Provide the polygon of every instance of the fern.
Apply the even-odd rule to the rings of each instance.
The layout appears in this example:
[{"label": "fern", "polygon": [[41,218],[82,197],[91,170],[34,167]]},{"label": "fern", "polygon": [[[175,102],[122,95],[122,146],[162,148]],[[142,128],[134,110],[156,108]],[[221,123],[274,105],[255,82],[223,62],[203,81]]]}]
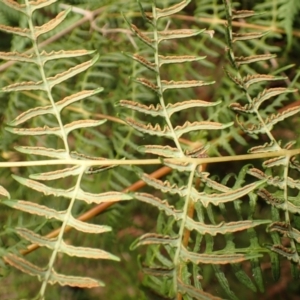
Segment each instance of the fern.
[{"label": "fern", "polygon": [[[280,38],[285,33],[288,43],[287,51],[297,51],[295,24],[298,5],[292,1],[262,1],[254,6],[257,13],[249,9],[252,3],[232,3],[228,0],[221,1],[113,1],[96,2],[47,0],[18,2],[10,0],[1,0],[2,31],[8,34],[11,51],[6,46],[0,57],[4,62],[1,66],[1,105],[7,125],[1,134],[1,209],[5,217],[0,237],[0,275],[8,280],[19,271],[39,278],[41,284],[6,296],[11,298],[52,299],[71,293],[71,298],[76,298],[73,288],[87,288],[108,285],[106,298],[119,299],[119,280],[109,274],[112,265],[122,277],[122,287],[128,284],[140,287],[134,276],[134,259],[124,252],[125,244],[140,236],[131,245],[134,255],[140,253],[143,272],[142,289],[133,293],[129,286],[125,299],[244,299],[247,292],[250,300],[270,288],[270,273],[277,281],[288,264],[297,281],[299,258],[299,182],[298,143],[287,137],[278,137],[281,129],[289,133],[289,119],[293,119],[300,109],[296,102],[299,72],[286,62],[279,60],[279,69],[274,52],[281,56]],[[119,261],[118,253],[130,267],[122,272],[123,264],[115,267],[114,261]],[[83,40],[85,49],[99,49],[100,57],[92,50],[77,50]],[[64,287],[55,290],[50,286],[57,283]],[[102,289],[94,298],[104,297]],[[34,256],[24,256],[34,251],[40,251]],[[20,277],[27,287],[28,279]],[[118,235],[111,232],[111,227],[118,231]],[[294,76],[291,83],[286,74]],[[128,241],[123,241],[128,230]],[[85,298],[80,292],[77,298]]]},{"label": "fern", "polygon": [[[208,174],[202,172],[198,164],[185,162],[183,158],[206,156],[206,149],[202,147],[191,152],[184,152],[179,139],[182,135],[194,131],[224,129],[232,124],[224,124],[208,121],[186,123],[182,126],[173,127],[170,117],[175,112],[179,112],[192,106],[207,107],[216,105],[200,100],[191,100],[166,104],[165,93],[166,89],[187,88],[212,84],[214,82],[196,81],[164,81],[161,77],[161,67],[167,63],[189,62],[197,59],[196,57],[176,56],[163,56],[158,54],[160,42],[171,39],[187,37],[202,33],[210,33],[204,31],[178,30],[174,29],[161,33],[158,24],[159,19],[166,17],[185,7],[189,1],[184,1],[169,8],[160,10],[154,6],[151,15],[147,15],[148,21],[153,30],[152,37],[148,37],[135,26],[130,25],[135,34],[149,47],[154,49],[154,58],[150,60],[137,54],[132,57],[156,74],[154,81],[139,77],[138,81],[156,93],[159,103],[156,107],[143,105],[127,100],[122,100],[120,104],[126,107],[148,115],[164,117],[166,125],[145,125],[137,121],[126,119],[127,123],[142,132],[171,139],[176,147],[149,145],[142,148],[146,153],[151,153],[163,157],[164,164],[180,172],[185,172],[187,183],[181,187],[168,181],[162,182],[141,174],[141,178],[149,185],[161,190],[165,193],[176,194],[180,196],[179,204],[174,207],[162,200],[149,194],[134,194],[137,199],[151,204],[157,207],[168,216],[165,227],[160,234],[147,234],[140,239],[135,246],[146,245],[155,245],[147,262],[147,272],[151,279],[149,285],[159,287],[160,293],[172,298],[201,298],[210,297],[202,289],[200,285],[196,288],[190,283],[198,281],[199,271],[199,264],[212,264],[217,274],[218,279],[221,280],[222,272],[216,265],[223,264],[234,264],[251,259],[256,259],[261,256],[250,250],[233,247],[229,233],[248,229],[270,221],[266,220],[250,221],[229,222],[217,225],[214,217],[210,219],[211,224],[206,224],[203,214],[203,210],[212,206],[222,206],[226,203],[236,200],[257,188],[264,181],[259,181],[240,188],[232,189],[225,187],[220,190],[219,185],[214,181],[209,179]],[[190,240],[190,231],[195,231],[202,236],[214,236],[218,233],[225,235],[228,245],[231,244],[230,253],[226,246],[222,252],[217,254],[213,252],[213,239],[206,239],[206,252],[199,254],[193,245],[195,240]],[[197,178],[222,193],[198,193],[193,186],[194,180]],[[194,221],[195,202],[199,211],[198,220]],[[169,158],[182,158],[182,163],[176,162]],[[168,252],[167,257],[163,258],[159,252]],[[228,290],[226,283],[222,286]],[[193,265],[193,271],[189,270]],[[158,276],[158,280],[152,276]]]},{"label": "fern", "polygon": [[[48,105],[34,107],[22,113],[9,123],[8,131],[23,136],[45,136],[54,135],[63,142],[56,141],[57,145],[61,144],[63,148],[54,149],[40,146],[19,146],[18,150],[25,154],[55,158],[58,164],[71,164],[77,162],[74,166],[56,169],[52,171],[47,170],[42,173],[30,175],[31,179],[15,175],[13,176],[16,181],[23,185],[47,195],[51,194],[57,197],[71,199],[65,210],[58,210],[29,201],[17,200],[6,200],[2,202],[16,209],[51,219],[56,219],[62,224],[57,238],[44,237],[30,230],[23,228],[15,228],[15,232],[20,236],[31,243],[51,249],[52,253],[46,266],[39,267],[13,253],[7,253],[3,256],[5,262],[31,275],[36,276],[43,282],[37,299],[44,299],[47,285],[57,283],[64,285],[83,287],[100,286],[102,282],[89,278],[66,275],[56,272],[54,266],[59,252],[72,256],[91,258],[113,259],[117,260],[118,258],[102,250],[84,247],[74,247],[64,242],[63,234],[66,227],[70,226],[85,233],[100,233],[108,231],[108,227],[98,225],[83,223],[75,219],[72,214],[76,201],[81,200],[91,204],[100,200],[106,194],[94,194],[83,191],[80,187],[83,175],[97,172],[89,166],[85,165],[83,161],[94,159],[71,150],[68,138],[73,130],[84,129],[101,125],[105,121],[91,120],[80,120],[64,123],[62,116],[62,111],[76,102],[101,92],[101,88],[94,90],[84,90],[67,96],[60,100],[53,98],[52,91],[59,84],[85,71],[97,61],[97,56],[90,60],[71,67],[65,71],[48,76],[45,65],[52,60],[79,57],[93,54],[93,52],[84,50],[58,51],[47,52],[38,50],[38,37],[58,26],[66,17],[70,10],[59,13],[56,18],[38,27],[33,24],[32,13],[55,2],[51,1],[17,3],[10,1],[3,1],[3,3],[21,13],[27,19],[28,27],[23,29],[1,25],[1,30],[27,38],[33,43],[33,54],[24,54],[17,52],[0,53],[1,58],[35,65],[38,70],[40,81],[25,81],[12,84],[2,88],[2,92],[13,92],[31,90],[41,91],[40,95],[47,99]],[[26,123],[33,118],[41,117],[45,115],[53,115],[57,125],[53,120],[49,122],[50,126],[20,128],[16,127]],[[76,179],[73,186],[69,189],[51,187],[37,181],[61,180],[74,175]],[[2,194],[10,198],[8,192],[3,190]],[[43,161],[46,165],[52,161]]]}]

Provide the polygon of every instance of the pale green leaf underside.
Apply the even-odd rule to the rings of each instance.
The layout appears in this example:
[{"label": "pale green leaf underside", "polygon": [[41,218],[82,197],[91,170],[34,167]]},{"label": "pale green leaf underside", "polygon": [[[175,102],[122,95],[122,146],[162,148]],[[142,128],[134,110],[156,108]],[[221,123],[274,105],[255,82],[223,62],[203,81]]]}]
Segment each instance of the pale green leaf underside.
[{"label": "pale green leaf underside", "polygon": [[4,196],[9,199],[10,199],[10,194],[4,187],[0,185],[0,195]]},{"label": "pale green leaf underside", "polygon": [[[140,152],[155,154],[153,155],[158,155],[159,157],[174,158],[180,158],[184,157],[184,155],[191,157],[199,157],[204,154],[208,147],[201,147],[192,151],[185,151],[184,154],[176,148],[170,147],[170,146],[150,145],[144,145],[146,146],[141,146],[138,148]],[[164,160],[164,163],[169,162],[166,160]]]},{"label": "pale green leaf underside", "polygon": [[173,216],[174,219],[177,220],[181,219],[183,217],[183,213],[181,210],[177,210],[172,206],[170,206],[168,202],[166,200],[162,200],[150,194],[144,193],[136,193],[132,194],[132,197],[138,200],[149,204],[153,206],[158,208],[159,210],[164,211],[165,214],[169,216]]},{"label": "pale green leaf underside", "polygon": [[156,17],[157,19],[169,16],[176,13],[181,11],[184,8],[190,3],[190,0],[185,0],[181,2],[174,5],[173,6],[162,9],[156,8]]},{"label": "pale green leaf underside", "polygon": [[67,244],[63,241],[60,242],[57,249],[57,241],[56,237],[51,239],[37,234],[30,230],[23,228],[16,228],[16,232],[22,237],[32,243],[44,247],[46,247],[52,250],[58,249],[59,252],[64,253],[70,256],[83,257],[91,259],[106,259],[119,261],[119,258],[105,251],[98,249],[94,248],[82,247],[77,247]]},{"label": "pale green leaf underside", "polygon": [[171,169],[178,170],[180,172],[191,172],[194,168],[194,164],[192,163],[183,162],[179,162],[172,160],[165,158],[167,159],[162,159],[163,164],[171,168]]},{"label": "pale green leaf underside", "polygon": [[289,201],[286,202],[284,199],[275,197],[265,189],[262,189],[258,191],[257,194],[268,203],[273,206],[279,209],[286,211],[288,211],[293,214],[300,214],[300,206],[294,204]]},{"label": "pale green leaf underside", "polygon": [[162,91],[164,91],[170,89],[177,89],[188,88],[199,87],[209,85],[211,85],[215,83],[214,81],[209,82],[203,81],[194,80],[178,81],[172,81],[174,80],[169,81],[161,80],[161,87]]},{"label": "pale green leaf underside", "polygon": [[57,197],[63,197],[72,199],[73,198],[84,201],[89,204],[92,203],[96,203],[98,204],[106,202],[111,202],[127,200],[131,200],[133,197],[128,194],[120,192],[110,192],[95,194],[86,192],[79,188],[76,194],[75,188],[71,188],[66,190],[49,187],[43,184],[36,181],[14,175],[11,176],[20,183],[28,187],[43,193],[46,195],[53,195]]},{"label": "pale green leaf underside", "polygon": [[270,232],[275,231],[280,233],[283,235],[293,239],[298,243],[300,243],[300,232],[296,229],[292,227],[288,224],[284,222],[273,222],[268,228],[268,229]]},{"label": "pale green leaf underside", "polygon": [[287,80],[287,77],[281,76],[275,76],[266,74],[262,74],[248,75],[244,77],[241,79],[233,75],[226,71],[226,73],[232,81],[244,89],[247,89],[254,84],[261,83],[267,81]]},{"label": "pale green leaf underside", "polygon": [[[285,181],[281,178],[277,176],[275,177],[269,176],[260,170],[255,168],[252,168],[248,170],[247,173],[259,179],[265,179],[267,184],[271,185],[284,189],[285,183]],[[297,188],[300,189],[300,181],[296,180],[296,181],[289,177],[288,176],[287,181],[288,185],[293,188]]]},{"label": "pale green leaf underside", "polygon": [[280,148],[277,143],[269,142],[271,143],[266,143],[263,145],[258,146],[250,148],[248,152],[251,153],[262,153],[276,151],[280,150]]},{"label": "pale green leaf underside", "polygon": [[120,105],[125,107],[131,109],[150,115],[155,116],[160,116],[164,117],[166,113],[170,116],[174,113],[177,112],[181,111],[185,109],[200,107],[209,107],[218,105],[221,102],[210,102],[199,100],[189,100],[182,102],[178,102],[174,104],[169,104],[164,108],[159,104],[156,106],[153,105],[147,106],[134,101],[126,100],[120,100]]},{"label": "pale green leaf underside", "polygon": [[265,101],[273,97],[286,93],[292,93],[297,91],[296,89],[278,88],[269,88],[271,89],[266,89],[259,93],[256,98],[253,99],[252,103],[242,106],[241,104],[237,103],[232,103],[230,106],[232,110],[248,113],[255,113],[255,111],[259,109],[261,104]]},{"label": "pale green leaf underside", "polygon": [[258,83],[264,82],[265,81],[269,81],[286,80],[287,78],[288,77],[280,76],[276,76],[264,74],[257,74],[255,75],[248,75],[242,79],[244,84],[244,86],[247,90],[251,85]]},{"label": "pale green leaf underside", "polygon": [[[130,24],[129,22],[130,28],[135,35],[143,42],[147,45],[153,48],[154,48],[153,40],[143,33],[133,24]],[[126,19],[126,18],[124,19],[128,22]]]},{"label": "pale green leaf underside", "polygon": [[273,114],[268,117],[264,120],[264,124],[251,125],[247,127],[241,122],[240,122],[238,118],[237,119],[238,124],[241,126],[242,130],[250,134],[266,133],[268,131],[272,130],[274,125],[283,120],[298,113],[300,110],[300,106],[295,106],[277,114]]},{"label": "pale green leaf underside", "polygon": [[[176,126],[174,129],[174,134],[175,132],[177,138],[181,137],[183,134],[188,133],[192,131],[205,130],[219,130],[224,129],[233,125],[233,123],[223,124],[215,122],[204,121],[202,122],[195,122],[191,123],[187,121],[183,126]],[[152,135],[154,135],[166,137],[173,139],[173,132],[166,126],[162,129],[158,123],[154,126],[150,125],[152,124],[145,125],[127,117],[126,122],[134,128],[141,132],[146,133]]]},{"label": "pale green leaf underside", "polygon": [[298,253],[295,249],[285,247],[280,244],[276,245],[266,245],[266,247],[270,249],[272,251],[288,259],[297,264],[299,264],[300,261]]},{"label": "pale green leaf underside", "polygon": [[261,180],[234,190],[230,189],[222,193],[218,194],[207,194],[203,192],[199,193],[194,187],[190,190],[185,186],[178,187],[175,183],[171,185],[168,181],[162,182],[161,180],[155,179],[150,176],[146,174],[141,174],[140,177],[144,181],[149,185],[155,188],[160,190],[165,193],[177,194],[182,197],[189,195],[195,202],[200,201],[206,208],[209,204],[218,205],[224,203],[233,201],[242,197],[246,195],[252,191],[257,188],[267,180],[265,179]]},{"label": "pale green leaf underside", "polygon": [[137,242],[131,247],[134,249],[137,247],[144,245],[152,245],[156,244],[161,245],[168,245],[174,247],[178,246],[178,237],[174,237],[166,236],[158,234],[152,233],[147,233],[140,237],[139,238]]},{"label": "pale green leaf underside", "polygon": [[206,183],[208,187],[210,187],[218,191],[222,192],[226,192],[230,191],[230,188],[225,185],[222,184],[218,182],[213,180],[210,178],[209,177],[210,174],[207,172],[200,172],[199,175],[202,181]]},{"label": "pale green leaf underside", "polygon": [[171,184],[167,181],[163,181],[154,178],[145,173],[139,173],[139,177],[149,185],[155,188],[160,190],[164,193],[178,194],[179,196],[183,197],[187,195],[187,187],[185,186],[178,187],[176,184]]},{"label": "pale green leaf underside", "polygon": [[[58,220],[62,222],[67,218],[67,211],[57,211],[48,207],[34,203],[29,201],[17,200],[5,200],[0,203],[2,203],[16,209],[32,214],[44,217],[48,219],[54,219]],[[91,224],[92,223],[83,222],[74,218],[73,216],[69,216],[67,222],[66,226],[71,226],[79,231],[98,234],[106,232],[111,231],[111,227],[103,225]]]},{"label": "pale green leaf underside", "polygon": [[72,176],[77,176],[82,173],[82,167],[80,166],[75,166],[71,167],[63,169],[50,172],[41,173],[35,174],[31,174],[30,177],[31,179],[40,180],[44,180],[42,181],[49,180],[53,180],[67,177]]},{"label": "pale green leaf underside", "polygon": [[8,26],[0,24],[0,31],[2,31],[11,34],[15,34],[20,36],[25,37],[29,39],[31,38],[31,31],[29,29],[25,28],[21,28]]},{"label": "pale green leaf underside", "polygon": [[266,224],[271,222],[271,220],[249,220],[234,222],[230,222],[228,223],[222,222],[217,225],[208,225],[204,223],[196,222],[192,219],[188,217],[186,223],[186,227],[190,230],[195,230],[202,234],[208,234],[212,236],[216,236],[218,234],[226,234],[249,229],[259,225]]},{"label": "pale green leaf underside", "polygon": [[254,39],[263,37],[264,36],[270,32],[252,32],[250,33],[234,33],[232,34],[233,38],[232,41],[233,43],[237,41],[242,41]]},{"label": "pale green leaf underside", "polygon": [[90,127],[96,127],[106,122],[106,120],[102,120],[98,121],[94,120],[78,120],[65,125],[64,125],[63,129],[64,131],[63,133],[60,127],[55,127],[51,128],[47,126],[34,128],[16,128],[6,127],[5,129],[12,133],[20,135],[34,135],[32,136],[41,135],[50,135],[52,134],[57,136],[61,138],[65,135],[67,135],[72,131],[76,129],[78,129]]},{"label": "pale green leaf underside", "polygon": [[159,55],[159,67],[160,67],[165,64],[169,64],[182,63],[189,62],[198,61],[202,60],[206,58],[206,56],[199,57],[199,56],[184,55],[174,56],[165,56]]},{"label": "pale green leaf underside", "polygon": [[[30,1],[28,6],[25,4],[20,4],[15,1],[9,0],[2,0],[3,3],[13,9],[23,13],[28,16],[31,16],[32,12],[37,9],[39,9],[57,2],[57,0]],[[29,11],[29,15],[28,13]]]},{"label": "pale green leaf underside", "polygon": [[133,55],[130,53],[124,53],[125,55],[138,62],[150,70],[155,72],[157,71],[156,66],[156,64],[149,61],[145,58],[142,56],[137,54],[133,54]]},{"label": "pale green leaf underside", "polygon": [[233,125],[233,122],[225,124],[220,123],[216,122],[205,121],[199,122],[195,122],[191,123],[187,121],[183,126],[176,126],[174,130],[178,138],[182,136],[183,134],[188,133],[192,131],[209,130],[219,130],[227,128]]},{"label": "pale green leaf underside", "polygon": [[45,156],[47,157],[60,159],[65,160],[63,159],[68,159],[69,155],[64,149],[55,149],[42,147],[38,147],[20,146],[16,146],[15,149],[20,152],[28,154]]},{"label": "pale green leaf underside", "polygon": [[281,157],[277,157],[264,161],[263,166],[266,167],[270,168],[276,166],[286,166],[286,168],[289,164],[289,158],[285,156],[279,156]]},{"label": "pale green leaf underside", "polygon": [[206,30],[204,29],[200,30],[194,29],[179,29],[175,30],[167,30],[158,32],[158,43],[159,43],[166,40],[172,39],[185,38],[195,36],[204,32]]},{"label": "pale green leaf underside", "polygon": [[[48,281],[50,284],[54,284],[59,283],[62,287],[66,285],[76,287],[89,288],[101,286],[105,285],[100,281],[87,277],[71,276],[59,274],[53,269],[49,272],[51,272],[50,277]],[[31,276],[36,276],[42,281],[46,280],[46,276],[49,271],[40,268],[34,265],[22,258],[12,254],[4,256],[5,262]]]},{"label": "pale green leaf underside", "polygon": [[[246,260],[250,260],[255,258],[262,257],[262,254],[240,254],[236,253],[230,254],[209,254],[203,253],[205,254],[194,253],[187,250],[182,246],[181,247],[180,256],[183,261],[189,261],[196,264],[213,264],[217,265],[230,264],[240,263]],[[238,251],[238,248],[234,250]]]},{"label": "pale green leaf underside", "polygon": [[261,55],[255,55],[244,57],[236,57],[235,60],[238,65],[248,64],[251,63],[267,60],[271,59],[276,57],[276,55],[268,54],[263,54]]},{"label": "pale green leaf underside", "polygon": [[232,20],[240,18],[244,18],[251,17],[256,15],[260,15],[258,13],[254,13],[256,12],[252,10],[240,10],[236,11],[232,11]]},{"label": "pale green leaf underside", "polygon": [[20,91],[29,90],[42,90],[47,91],[48,87],[51,89],[53,87],[68,79],[73,77],[78,74],[83,72],[93,65],[98,59],[99,55],[96,55],[92,60],[82,63],[74,67],[73,67],[66,71],[58,74],[56,76],[47,78],[47,87],[45,82],[41,81],[35,82],[31,81],[29,82],[25,82],[15,83],[8,86],[2,88],[3,93],[4,92]]},{"label": "pale green leaf underside", "polygon": [[31,35],[33,39],[33,40],[37,40],[37,38],[41,35],[50,31],[57,27],[58,25],[62,23],[68,14],[71,10],[71,8],[68,9],[59,13],[57,16],[41,26],[35,26],[34,29],[34,34],[33,36],[31,32]]},{"label": "pale green leaf underside", "polygon": [[38,65],[42,64],[43,65],[48,61],[57,59],[68,58],[77,57],[85,55],[90,55],[96,52],[95,51],[81,50],[71,50],[67,51],[62,50],[58,51],[53,51],[49,52],[43,51],[39,54],[39,57],[32,53],[33,54],[27,54],[16,52],[0,52],[0,58],[4,60],[13,61],[26,62],[30,63],[34,63]]},{"label": "pale green leaf underside", "polygon": [[161,157],[178,158],[182,157],[182,153],[176,148],[171,147],[169,146],[151,145],[144,145],[146,146],[141,146],[138,148],[140,152],[149,153],[160,156]]},{"label": "pale green leaf underside", "polygon": [[194,188],[191,193],[191,197],[192,197],[194,201],[201,201],[204,206],[204,207],[208,207],[209,204],[218,205],[222,203],[225,203],[233,201],[242,197],[248,194],[265,182],[265,180],[261,180],[261,181],[256,182],[242,187],[234,190],[231,189],[227,192],[222,193],[218,194],[207,194],[203,192],[201,193],[197,192]]},{"label": "pale green leaf underside", "polygon": [[71,9],[68,9],[68,10],[60,12],[55,18],[46,23],[41,26],[36,26],[35,25],[33,33],[30,29],[26,28],[13,27],[4,25],[0,25],[0,30],[8,33],[18,35],[36,41],[39,36],[50,31],[56,27],[64,20]]},{"label": "pale green leaf underside", "polygon": [[37,107],[30,109],[25,112],[24,112],[17,117],[12,121],[8,123],[11,126],[15,126],[21,124],[30,119],[34,117],[46,114],[51,114],[55,115],[57,113],[55,112],[60,112],[66,107],[76,102],[96,94],[103,91],[103,88],[99,88],[95,90],[85,90],[69,96],[65,97],[63,100],[59,101],[55,104],[56,108],[55,110],[51,105],[42,107]]},{"label": "pale green leaf underside", "polygon": [[269,88],[271,89],[266,89],[262,91],[264,92],[259,93],[257,97],[253,99],[253,103],[257,109],[258,109],[261,104],[265,101],[273,97],[280,95],[284,93],[292,93],[297,91],[296,89],[284,88]]}]

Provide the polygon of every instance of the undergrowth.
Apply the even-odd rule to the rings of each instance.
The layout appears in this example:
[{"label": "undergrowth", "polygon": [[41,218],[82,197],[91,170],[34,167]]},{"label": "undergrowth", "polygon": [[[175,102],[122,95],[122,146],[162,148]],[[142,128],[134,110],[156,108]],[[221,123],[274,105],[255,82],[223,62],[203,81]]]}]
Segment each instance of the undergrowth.
[{"label": "undergrowth", "polygon": [[300,9],[298,1],[243,1],[237,2],[212,0],[154,1],[62,1],[50,0],[28,1],[0,0],[1,144],[1,180],[0,291],[1,299],[185,299],[298,299],[300,225],[299,212],[299,153],[298,114],[300,109],[298,60],[300,30],[297,15]]}]

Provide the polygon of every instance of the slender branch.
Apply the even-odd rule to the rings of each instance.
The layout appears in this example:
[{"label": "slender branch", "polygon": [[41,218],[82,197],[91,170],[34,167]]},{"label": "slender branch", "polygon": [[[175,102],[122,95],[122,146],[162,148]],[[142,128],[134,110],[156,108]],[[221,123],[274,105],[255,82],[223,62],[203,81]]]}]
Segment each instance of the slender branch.
[{"label": "slender branch", "polygon": [[[159,165],[164,163],[164,159],[140,159],[122,160],[118,159],[88,160],[83,160],[68,159],[64,160],[50,160],[32,161],[6,162],[0,163],[0,168],[15,167],[21,167],[45,165],[77,165],[89,167],[90,166],[100,166],[123,165]],[[291,150],[283,149],[280,150],[264,153],[245,154],[241,155],[216,157],[200,158],[182,157],[184,158],[170,158],[166,159],[167,162],[174,163],[191,163],[201,165],[199,164],[218,163],[232,161],[239,161],[246,160],[261,159],[270,157],[285,156],[294,156],[300,154],[300,148]]]}]

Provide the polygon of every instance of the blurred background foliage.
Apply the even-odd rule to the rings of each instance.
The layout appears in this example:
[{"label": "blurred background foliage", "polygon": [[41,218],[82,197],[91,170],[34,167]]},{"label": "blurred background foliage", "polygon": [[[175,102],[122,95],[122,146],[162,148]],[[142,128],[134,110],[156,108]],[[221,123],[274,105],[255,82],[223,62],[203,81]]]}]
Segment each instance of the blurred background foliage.
[{"label": "blurred background foliage", "polygon": [[[147,27],[141,16],[137,2],[133,0],[63,0],[42,10],[34,16],[36,24],[42,24],[54,18],[57,13],[68,6],[75,6],[63,24],[50,33],[44,35],[40,41],[43,49],[50,51],[54,50],[83,48],[95,51],[101,55],[99,61],[85,73],[63,83],[53,90],[54,97],[58,100],[76,91],[104,86],[104,92],[93,97],[92,101],[83,101],[64,111],[65,121],[91,117],[98,119],[107,118],[108,122],[100,127],[75,132],[69,137],[71,149],[93,156],[109,158],[141,158],[137,146],[144,144],[164,144],[168,141],[153,141],[156,137],[142,136],[120,120],[135,113],[122,109],[116,104],[122,99],[128,99],[148,104],[155,98],[146,88],[136,83],[133,78],[147,75],[145,68],[134,62],[124,54],[137,52],[147,56],[147,51],[138,39],[133,37],[123,16],[141,29],[147,31]],[[49,288],[50,299],[68,300],[103,299],[123,300],[134,299],[163,299],[142,285],[143,275],[140,270],[141,259],[144,249],[129,251],[130,246],[137,237],[147,232],[154,232],[163,217],[153,208],[142,203],[132,201],[122,204],[116,204],[92,220],[93,223],[110,225],[114,230],[95,238],[76,232],[67,233],[67,237],[72,243],[105,249],[121,258],[121,263],[109,261],[82,261],[64,256],[58,263],[72,274],[84,272],[87,276],[103,278],[107,287],[89,290],[55,287]],[[243,96],[226,76],[223,68],[229,68],[225,51],[224,8],[221,0],[193,0],[183,11],[163,24],[161,28],[204,28],[215,31],[214,38],[202,34],[199,38],[162,44],[161,51],[164,55],[173,54],[208,56],[206,60],[195,63],[167,67],[161,70],[165,79],[182,80],[216,80],[215,84],[206,88],[168,92],[168,100],[174,103],[178,99],[200,99],[213,102],[222,100],[221,105],[205,110],[190,110],[172,117],[174,124],[182,124],[186,121],[209,120],[225,123],[235,120],[235,115],[228,108],[229,104],[238,101]],[[261,40],[248,42],[238,46],[244,54],[276,53],[278,58],[245,71],[253,75],[260,69],[263,73],[287,75],[290,87],[299,88],[300,62],[300,2],[296,0],[241,0],[234,3],[235,8],[256,10],[263,13],[252,19],[252,29],[256,26],[270,33]],[[20,249],[26,245],[12,230],[16,225],[35,229],[40,228],[45,234],[58,226],[57,222],[47,222],[36,216],[14,212],[1,205],[0,216],[1,223],[0,247],[8,249]],[[190,142],[211,142],[211,155],[239,154],[256,144],[255,139],[245,138],[236,126],[220,134],[195,133],[188,138]],[[17,297],[32,297],[39,289],[38,283],[0,263],[0,294],[2,300],[12,299]],[[92,192],[123,190],[138,180],[129,167],[118,167],[107,172],[105,177],[98,175],[86,177],[82,185],[83,189]],[[31,107],[45,105],[44,93],[23,93],[0,94],[0,113],[2,125],[13,119],[21,112]],[[0,169],[1,185],[13,187],[13,199],[34,199],[38,204],[48,203],[57,209],[63,209],[67,203],[59,202],[18,185],[9,177],[10,171],[23,176],[40,171],[38,167],[23,169]],[[34,66],[2,63],[0,65],[1,87],[14,82],[25,80],[38,80],[39,76]],[[14,147],[20,143],[20,137],[7,133],[1,125],[0,160],[7,161],[29,160],[33,158],[14,151]],[[279,125],[275,133],[282,140],[296,140],[299,147],[299,118],[293,118]],[[0,51],[27,51],[31,46],[26,40],[0,32]],[[27,20],[4,5],[0,5],[0,24],[25,27]],[[241,167],[239,162],[220,166],[212,164],[208,171],[220,179],[230,172],[238,173]],[[277,98],[266,108],[265,112],[275,112],[282,107],[300,100],[299,93]],[[79,63],[81,58],[74,60],[61,60],[46,66],[48,74],[64,70]],[[276,299],[300,299],[289,295],[299,293],[298,287],[287,280],[279,291]],[[54,148],[59,147],[57,139],[50,137],[41,139],[33,137],[20,144],[47,146]],[[39,249],[29,255],[29,259],[46,263],[49,254],[47,250]],[[54,124],[51,118],[33,120],[33,127]],[[179,183],[186,180],[179,173],[173,173],[167,176],[171,181]],[[78,215],[88,210],[90,206],[78,203],[73,213]],[[248,30],[243,20],[239,20],[233,25],[242,32]],[[166,7],[179,1],[163,0],[157,2],[158,7]],[[273,283],[269,286],[264,299],[271,299],[275,288]],[[215,282],[206,281],[206,290],[216,290]],[[141,1],[145,11],[150,8],[151,1]],[[156,167],[144,167],[145,172],[151,173]],[[92,20],[87,17],[91,11],[97,11]],[[173,197],[169,203],[177,203]],[[69,184],[63,180],[61,186]]]}]

